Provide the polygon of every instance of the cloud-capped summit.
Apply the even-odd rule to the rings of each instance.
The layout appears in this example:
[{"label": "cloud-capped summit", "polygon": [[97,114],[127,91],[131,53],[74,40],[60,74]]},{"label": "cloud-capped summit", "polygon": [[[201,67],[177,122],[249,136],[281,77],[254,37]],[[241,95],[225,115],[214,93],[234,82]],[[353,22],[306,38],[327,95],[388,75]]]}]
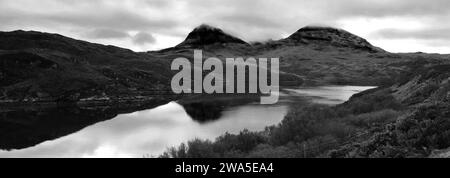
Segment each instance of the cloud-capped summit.
[{"label": "cloud-capped summit", "polygon": [[348,47],[352,48],[373,51],[380,51],[381,49],[376,47],[371,44],[365,39],[349,32],[345,30],[331,27],[327,26],[307,26],[300,29],[285,40],[288,41],[307,44],[313,43],[317,43],[331,45],[339,47]]},{"label": "cloud-capped summit", "polygon": [[222,30],[218,28],[206,24],[202,24],[194,29],[181,44],[177,45],[177,47],[199,47],[207,45],[216,44],[234,43],[235,44],[248,44],[248,43],[238,38],[233,36],[226,33]]}]

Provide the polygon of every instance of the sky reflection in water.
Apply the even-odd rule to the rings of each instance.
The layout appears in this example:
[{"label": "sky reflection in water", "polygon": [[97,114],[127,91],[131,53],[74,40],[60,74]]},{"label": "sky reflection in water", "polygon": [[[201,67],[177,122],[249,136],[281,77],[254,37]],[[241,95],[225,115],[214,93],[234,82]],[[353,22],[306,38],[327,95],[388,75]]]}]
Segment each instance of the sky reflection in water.
[{"label": "sky reflection in water", "polygon": [[[205,123],[200,123],[195,121],[187,114],[182,106],[174,102],[153,109],[120,115],[113,119],[92,125],[80,131],[58,139],[51,141],[44,142],[34,147],[19,150],[5,151],[0,151],[0,157],[139,157],[158,156],[170,146],[175,146],[192,139],[196,138],[213,140],[226,132],[233,133],[237,133],[244,129],[255,131],[263,130],[267,126],[276,124],[281,121],[288,110],[288,106],[283,104],[275,105],[262,105],[250,104],[226,109],[222,114],[221,118],[217,120]],[[374,87],[329,86],[328,86],[326,87],[302,88],[287,90],[292,94],[300,95],[311,98],[313,102],[327,104],[338,104],[344,102],[354,94]]]}]

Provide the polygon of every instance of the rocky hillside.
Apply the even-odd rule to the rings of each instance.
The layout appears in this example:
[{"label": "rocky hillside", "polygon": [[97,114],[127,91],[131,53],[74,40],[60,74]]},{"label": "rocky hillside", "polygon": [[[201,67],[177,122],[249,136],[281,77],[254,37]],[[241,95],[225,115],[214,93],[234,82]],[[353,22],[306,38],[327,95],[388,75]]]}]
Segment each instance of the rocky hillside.
[{"label": "rocky hillside", "polygon": [[[352,142],[331,153],[332,157],[438,157],[448,157],[448,149],[450,145],[450,65],[448,64],[435,65],[423,68],[414,72],[404,81],[402,81],[390,87],[381,88],[369,91],[353,96],[351,100],[342,106],[343,108],[350,109],[354,107],[359,108],[371,108],[370,111],[376,111],[380,112],[386,109],[397,110],[400,114],[387,123],[379,125],[370,125],[370,129],[363,132],[357,135]],[[375,115],[370,118],[375,122],[382,119]]]},{"label": "rocky hillside", "polygon": [[0,32],[0,100],[3,104],[18,102],[85,102],[94,101],[105,102],[129,100],[145,100],[153,97],[171,93],[169,83],[174,72],[170,70],[171,61],[178,57],[185,57],[192,60],[194,49],[202,49],[205,57],[217,57],[221,59],[228,57],[276,57],[280,58],[280,78],[282,86],[299,85],[326,85],[330,84],[351,85],[367,85],[376,86],[393,84],[399,77],[424,66],[438,64],[448,61],[448,56],[418,53],[414,54],[392,54],[372,45],[364,39],[343,30],[326,27],[308,27],[302,28],[286,39],[261,43],[250,44],[217,28],[206,25],[201,25],[189,33],[185,41],[174,47],[159,51],[140,53],[118,47],[101,45],[77,40],[55,34],[27,31]]},{"label": "rocky hillside", "polygon": [[426,67],[415,72],[415,77],[411,79],[406,82],[403,82],[393,86],[392,89],[394,91],[393,96],[399,101],[408,105],[427,105],[436,103],[441,102],[450,102],[450,64],[443,64],[430,67]]}]

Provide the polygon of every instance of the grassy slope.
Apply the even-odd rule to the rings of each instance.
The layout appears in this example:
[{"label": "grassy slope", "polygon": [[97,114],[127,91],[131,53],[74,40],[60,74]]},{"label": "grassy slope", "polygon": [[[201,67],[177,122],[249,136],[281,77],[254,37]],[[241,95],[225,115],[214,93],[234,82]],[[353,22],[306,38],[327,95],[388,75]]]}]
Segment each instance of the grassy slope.
[{"label": "grassy slope", "polygon": [[136,53],[125,49],[80,41],[54,34],[34,32],[15,31],[0,33],[0,72],[1,100],[29,101],[33,100],[42,101],[76,101],[83,98],[95,97],[126,97],[142,95],[156,91],[166,91],[170,78],[169,62],[144,53]]}]

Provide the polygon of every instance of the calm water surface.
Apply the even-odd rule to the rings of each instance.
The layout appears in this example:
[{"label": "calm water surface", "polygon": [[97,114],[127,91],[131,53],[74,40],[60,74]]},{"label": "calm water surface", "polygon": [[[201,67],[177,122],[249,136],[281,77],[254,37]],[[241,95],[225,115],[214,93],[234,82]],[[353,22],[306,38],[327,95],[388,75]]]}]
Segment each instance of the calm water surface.
[{"label": "calm water surface", "polygon": [[354,94],[374,87],[338,86],[325,86],[321,87],[295,88],[287,90],[281,94],[281,102],[276,105],[261,105],[250,103],[224,108],[217,110],[206,109],[204,112],[221,112],[211,114],[218,117],[213,120],[206,122],[200,122],[194,119],[187,112],[187,108],[175,102],[160,106],[152,109],[119,115],[112,119],[96,123],[82,129],[74,133],[63,136],[53,140],[45,141],[34,146],[26,148],[0,151],[0,157],[139,157],[158,156],[170,146],[175,146],[192,139],[196,138],[213,140],[215,138],[227,132],[232,133],[239,133],[242,129],[247,129],[251,131],[263,131],[265,127],[279,123],[288,111],[288,101],[294,96],[308,99],[312,102],[317,103],[333,105],[343,103]]}]

